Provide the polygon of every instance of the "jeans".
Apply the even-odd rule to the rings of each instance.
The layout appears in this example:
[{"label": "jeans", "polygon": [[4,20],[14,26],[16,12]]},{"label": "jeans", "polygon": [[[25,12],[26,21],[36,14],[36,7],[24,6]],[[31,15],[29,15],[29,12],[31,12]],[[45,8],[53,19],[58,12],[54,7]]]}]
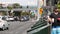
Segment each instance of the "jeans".
[{"label": "jeans", "polygon": [[55,28],[53,25],[51,32],[51,34],[60,34],[60,26],[56,26]]}]

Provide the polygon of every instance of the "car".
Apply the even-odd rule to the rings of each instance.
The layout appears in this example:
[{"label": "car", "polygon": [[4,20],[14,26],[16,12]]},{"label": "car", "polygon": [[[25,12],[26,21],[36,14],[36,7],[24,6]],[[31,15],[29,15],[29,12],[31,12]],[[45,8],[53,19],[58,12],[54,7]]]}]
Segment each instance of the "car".
[{"label": "car", "polygon": [[14,21],[14,17],[8,16],[6,18],[7,21]]},{"label": "car", "polygon": [[19,19],[20,21],[19,16],[14,16],[14,20],[17,21],[19,21]]},{"label": "car", "polygon": [[1,16],[0,17],[0,29],[4,30],[7,29],[8,31],[9,27],[9,23],[7,22],[5,17]]},{"label": "car", "polygon": [[23,16],[21,18],[20,16],[20,21],[28,21],[29,19],[29,17]]}]

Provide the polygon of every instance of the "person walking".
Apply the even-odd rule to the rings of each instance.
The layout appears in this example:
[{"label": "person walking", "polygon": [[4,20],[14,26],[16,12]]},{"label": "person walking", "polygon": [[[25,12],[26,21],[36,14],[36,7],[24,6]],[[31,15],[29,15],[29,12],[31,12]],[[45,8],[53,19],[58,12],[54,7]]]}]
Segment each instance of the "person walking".
[{"label": "person walking", "polygon": [[57,8],[54,8],[53,13],[51,13],[51,16],[50,14],[48,19],[51,24],[52,22],[52,29],[51,34],[60,34],[60,30],[59,32],[60,28],[60,14]]}]

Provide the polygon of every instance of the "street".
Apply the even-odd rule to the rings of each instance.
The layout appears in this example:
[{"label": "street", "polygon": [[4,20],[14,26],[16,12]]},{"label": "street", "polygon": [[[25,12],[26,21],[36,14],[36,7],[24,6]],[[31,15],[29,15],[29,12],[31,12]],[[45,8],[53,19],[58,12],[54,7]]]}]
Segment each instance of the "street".
[{"label": "street", "polygon": [[32,20],[28,20],[30,21],[22,22],[18,21],[8,22],[10,25],[9,26],[9,30],[0,31],[0,34],[27,34],[26,31],[34,24],[35,24],[36,21]]}]

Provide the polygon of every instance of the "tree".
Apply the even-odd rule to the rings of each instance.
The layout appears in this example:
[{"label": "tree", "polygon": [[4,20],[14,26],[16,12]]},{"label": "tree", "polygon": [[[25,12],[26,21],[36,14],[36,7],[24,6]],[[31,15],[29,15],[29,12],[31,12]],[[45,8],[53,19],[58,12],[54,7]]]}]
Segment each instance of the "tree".
[{"label": "tree", "polygon": [[10,11],[8,13],[10,16],[14,14],[12,12],[11,14],[13,7],[14,6],[7,6],[7,7]]},{"label": "tree", "polygon": [[14,8],[11,6],[7,6],[8,9],[11,10]]},{"label": "tree", "polygon": [[59,10],[60,13],[60,1],[58,1],[57,5],[56,5]]},{"label": "tree", "polygon": [[23,16],[30,15],[30,13],[28,12],[21,12],[22,17]]},{"label": "tree", "polygon": [[21,12],[19,11],[14,11],[13,14],[14,12],[14,16],[21,16]]},{"label": "tree", "polygon": [[13,6],[13,8],[19,8],[20,6],[20,4],[16,3],[14,3]]},{"label": "tree", "polygon": [[57,6],[59,9],[60,7],[60,1],[58,1]]}]

